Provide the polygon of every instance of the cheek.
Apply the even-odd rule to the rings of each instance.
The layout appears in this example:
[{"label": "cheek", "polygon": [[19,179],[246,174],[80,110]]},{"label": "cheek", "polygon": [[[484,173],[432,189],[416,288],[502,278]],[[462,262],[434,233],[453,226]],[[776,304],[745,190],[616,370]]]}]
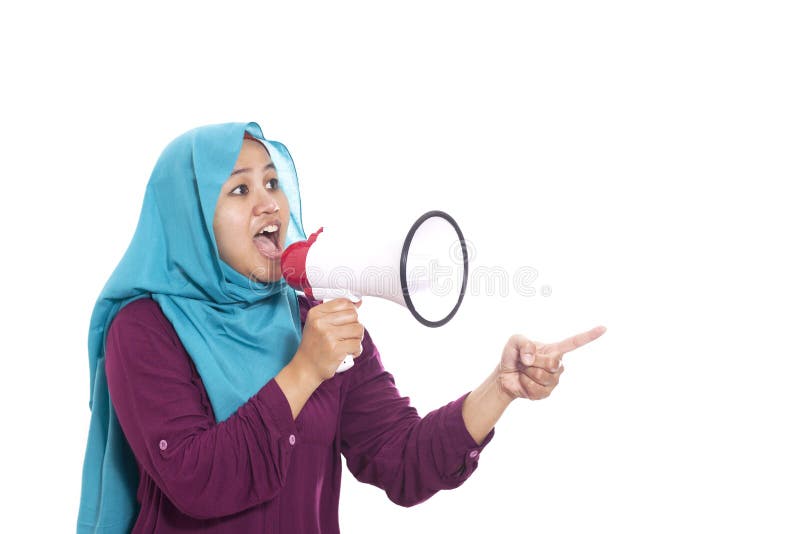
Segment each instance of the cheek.
[{"label": "cheek", "polygon": [[246,229],[247,227],[239,214],[235,212],[223,211],[216,214],[214,221],[214,232],[218,247],[221,251],[231,249],[236,247],[238,242],[243,240],[246,236]]},{"label": "cheek", "polygon": [[280,211],[283,213],[281,218],[284,228],[286,227],[290,218],[290,207],[288,201],[285,194],[281,194]]},{"label": "cheek", "polygon": [[247,220],[247,213],[233,206],[223,208],[223,209],[216,213],[216,223],[226,232],[230,232],[242,227],[242,224],[246,224]]}]

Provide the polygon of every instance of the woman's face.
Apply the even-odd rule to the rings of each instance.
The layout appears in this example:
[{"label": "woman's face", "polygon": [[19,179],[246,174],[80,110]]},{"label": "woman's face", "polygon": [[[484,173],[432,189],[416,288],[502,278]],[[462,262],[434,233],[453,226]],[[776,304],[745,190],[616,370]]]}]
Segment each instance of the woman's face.
[{"label": "woman's face", "polygon": [[[259,141],[246,138],[231,175],[220,190],[213,222],[213,229],[221,259],[239,273],[265,283],[281,279],[280,258],[288,227],[290,211],[286,196],[280,187],[276,170],[266,149]],[[266,227],[273,223],[278,224],[277,239],[279,245],[277,250],[268,242],[272,239],[265,236],[255,238]]]}]

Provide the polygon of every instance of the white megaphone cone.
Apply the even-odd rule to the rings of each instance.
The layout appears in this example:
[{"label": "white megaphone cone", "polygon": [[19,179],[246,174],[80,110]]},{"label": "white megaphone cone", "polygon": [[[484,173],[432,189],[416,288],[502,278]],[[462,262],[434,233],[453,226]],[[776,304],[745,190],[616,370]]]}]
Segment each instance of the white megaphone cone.
[{"label": "white megaphone cone", "polygon": [[[305,241],[293,243],[282,254],[281,265],[284,278],[290,286],[305,293],[308,298],[323,301],[344,297],[356,302],[365,295],[386,299],[407,308],[419,322],[430,327],[442,326],[454,316],[462,301],[466,289],[468,269],[466,245],[460,229],[452,217],[441,211],[429,211],[417,219],[410,229],[382,229],[370,233],[370,229],[359,229],[358,233],[341,234],[321,228]],[[349,369],[353,364],[352,355],[347,355],[337,372]]]}]

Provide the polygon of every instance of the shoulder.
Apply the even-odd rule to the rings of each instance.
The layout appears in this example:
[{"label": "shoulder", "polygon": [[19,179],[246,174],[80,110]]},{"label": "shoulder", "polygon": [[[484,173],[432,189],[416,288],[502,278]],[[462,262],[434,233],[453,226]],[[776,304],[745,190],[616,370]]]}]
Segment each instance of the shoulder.
[{"label": "shoulder", "polygon": [[142,297],[127,304],[121,307],[112,321],[112,324],[119,322],[125,322],[133,320],[140,320],[151,321],[163,319],[166,320],[166,318],[161,310],[159,304],[149,297]]},{"label": "shoulder", "polygon": [[152,326],[158,328],[166,329],[167,331],[172,330],[172,325],[164,314],[156,301],[149,297],[142,297],[126,304],[119,310],[112,320],[109,330],[114,329],[118,330],[123,327],[138,325],[139,326]]},{"label": "shoulder", "polygon": [[[156,301],[147,296],[128,303],[120,308],[109,326],[105,346],[105,368],[109,391],[116,410],[127,406],[126,412],[130,418],[131,403],[134,397],[140,401],[156,399],[179,392],[199,390],[206,413],[212,413],[205,389],[193,361],[182,343],[173,325],[167,318]],[[184,386],[191,389],[182,390]]]},{"label": "shoulder", "polygon": [[163,313],[158,303],[150,297],[144,297],[123,305],[114,317],[108,330],[105,345],[105,366],[110,388],[119,389],[123,383],[132,382],[144,384],[154,380],[159,383],[169,378],[184,382],[194,379],[197,373],[192,361],[172,324]]},{"label": "shoulder", "polygon": [[176,347],[182,346],[176,332],[171,323],[164,314],[156,301],[149,297],[143,297],[126,304],[118,310],[109,327],[108,334],[108,343],[112,338],[118,341],[130,341],[134,338],[140,338],[144,335],[151,340],[157,339]]}]

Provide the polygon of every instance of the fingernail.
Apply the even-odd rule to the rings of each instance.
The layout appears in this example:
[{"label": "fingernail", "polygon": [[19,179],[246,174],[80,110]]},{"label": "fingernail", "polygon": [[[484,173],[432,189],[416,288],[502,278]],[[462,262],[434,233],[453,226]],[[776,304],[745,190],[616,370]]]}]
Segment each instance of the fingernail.
[{"label": "fingernail", "polygon": [[532,365],[534,362],[534,356],[529,353],[524,353],[522,356],[522,361],[527,365]]}]

